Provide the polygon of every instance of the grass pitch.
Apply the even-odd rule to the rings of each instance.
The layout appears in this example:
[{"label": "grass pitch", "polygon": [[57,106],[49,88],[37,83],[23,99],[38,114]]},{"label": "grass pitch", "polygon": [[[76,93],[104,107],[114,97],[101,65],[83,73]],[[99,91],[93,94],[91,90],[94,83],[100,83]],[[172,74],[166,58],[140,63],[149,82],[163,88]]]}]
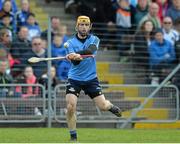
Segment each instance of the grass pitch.
[{"label": "grass pitch", "polygon": [[[92,129],[80,128],[82,129],[78,129],[78,142],[83,143],[176,143],[180,143],[180,130],[171,130],[167,129],[161,130],[131,130],[109,129]],[[0,143],[10,143],[14,142],[15,143],[65,143],[69,142],[69,133],[67,129],[59,128],[0,128]]]}]

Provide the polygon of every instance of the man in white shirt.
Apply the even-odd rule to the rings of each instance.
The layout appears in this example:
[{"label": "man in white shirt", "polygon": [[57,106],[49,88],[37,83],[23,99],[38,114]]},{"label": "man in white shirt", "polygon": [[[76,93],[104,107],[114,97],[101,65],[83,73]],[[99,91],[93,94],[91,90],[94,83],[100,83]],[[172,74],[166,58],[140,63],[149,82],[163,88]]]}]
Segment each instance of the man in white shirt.
[{"label": "man in white shirt", "polygon": [[163,27],[164,38],[169,41],[170,41],[173,46],[175,46],[175,44],[179,39],[180,35],[179,35],[178,31],[176,31],[173,27],[173,23],[171,17],[165,17],[163,20],[163,25],[162,29]]}]

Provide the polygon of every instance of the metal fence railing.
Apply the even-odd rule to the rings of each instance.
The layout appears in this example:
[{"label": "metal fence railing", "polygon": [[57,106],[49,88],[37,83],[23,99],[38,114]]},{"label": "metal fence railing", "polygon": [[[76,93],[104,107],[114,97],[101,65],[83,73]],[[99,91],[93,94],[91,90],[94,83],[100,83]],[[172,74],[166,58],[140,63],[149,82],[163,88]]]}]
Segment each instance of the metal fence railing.
[{"label": "metal fence railing", "polygon": [[[118,123],[121,122],[125,122],[130,116],[132,111],[140,106],[156,88],[156,86],[146,85],[102,85],[104,92],[106,98],[110,100],[113,104],[118,105],[123,111],[123,117],[119,119],[113,115],[109,112],[103,112],[99,110],[88,96],[85,96],[83,92],[78,99],[77,112],[77,118],[79,123],[84,123],[84,122],[88,123],[97,122],[103,123],[104,122],[114,122]],[[144,107],[132,118],[131,122],[173,122],[179,119],[179,108],[178,89],[172,85],[164,86],[161,90],[160,88],[159,92],[150,99],[148,101]],[[55,116],[55,120],[61,123],[66,123],[66,115],[65,117],[66,112],[65,89],[65,85],[58,85],[55,89],[54,108]]]},{"label": "metal fence railing", "polygon": [[[56,122],[66,123],[66,112],[65,89],[65,85],[57,85],[55,89],[52,94],[52,106],[49,110],[47,106],[47,102],[45,97],[46,93],[44,86],[37,84],[33,85],[23,84],[0,84],[0,123],[10,123],[19,122],[17,123],[45,122],[45,119],[48,118],[52,121],[54,118]],[[108,99],[114,104],[120,107],[124,111],[123,115],[120,119],[113,115],[109,112],[103,112],[98,109],[95,105],[90,98],[82,93],[78,99],[77,112],[77,118],[79,123],[118,123],[125,122],[131,115],[131,113],[139,107],[157,87],[149,85],[102,85],[105,96]],[[148,101],[141,110],[138,111],[137,115],[133,116],[130,122],[173,122],[179,119],[179,98],[178,89],[172,85],[168,85],[159,90],[152,98],[148,99]],[[28,94],[26,90],[30,87],[32,87],[34,93]],[[52,115],[47,115],[48,109],[51,114]]]},{"label": "metal fence railing", "polygon": [[[27,123],[36,122],[41,122],[45,121],[45,114],[46,104],[45,93],[45,89],[42,85],[36,84],[31,85],[29,84],[0,84],[0,123],[10,123],[10,122],[14,123],[15,122],[22,123],[29,122]],[[32,87],[32,93],[27,92],[29,88],[31,89]]]}]

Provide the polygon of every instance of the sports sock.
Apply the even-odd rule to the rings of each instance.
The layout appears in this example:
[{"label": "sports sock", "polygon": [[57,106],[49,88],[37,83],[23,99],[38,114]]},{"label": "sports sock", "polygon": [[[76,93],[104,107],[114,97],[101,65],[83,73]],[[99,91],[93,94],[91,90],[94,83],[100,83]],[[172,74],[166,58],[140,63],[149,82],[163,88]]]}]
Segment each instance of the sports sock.
[{"label": "sports sock", "polygon": [[72,140],[77,140],[77,134],[76,130],[70,130],[71,141]]}]

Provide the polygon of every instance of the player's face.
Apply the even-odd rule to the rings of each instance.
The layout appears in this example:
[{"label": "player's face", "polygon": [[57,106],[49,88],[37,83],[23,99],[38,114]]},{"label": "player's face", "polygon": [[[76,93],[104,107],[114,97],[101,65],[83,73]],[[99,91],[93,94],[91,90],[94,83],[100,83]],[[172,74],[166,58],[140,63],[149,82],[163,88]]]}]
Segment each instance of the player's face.
[{"label": "player's face", "polygon": [[77,28],[78,33],[83,37],[87,36],[91,28],[91,25],[88,23],[80,23]]}]

